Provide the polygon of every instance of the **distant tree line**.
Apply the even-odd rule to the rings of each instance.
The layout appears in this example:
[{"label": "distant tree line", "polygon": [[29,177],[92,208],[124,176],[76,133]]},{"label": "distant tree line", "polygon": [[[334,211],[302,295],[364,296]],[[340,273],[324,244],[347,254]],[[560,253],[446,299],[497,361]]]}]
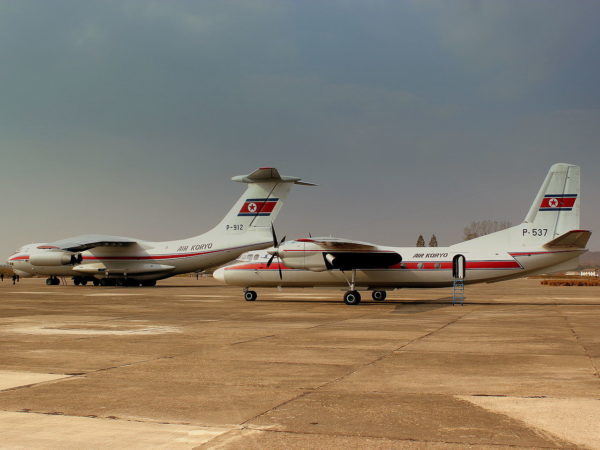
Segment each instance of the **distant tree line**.
[{"label": "distant tree line", "polygon": [[[436,234],[433,234],[429,242],[429,247],[437,247],[438,245],[437,239],[435,235]],[[423,236],[419,235],[416,245],[418,247],[425,247],[425,241]]]},{"label": "distant tree line", "polygon": [[[512,226],[512,222],[507,221],[483,220],[481,221],[474,221],[464,228],[464,241],[470,240],[508,228]],[[431,247],[438,247],[437,235],[433,234],[430,239],[428,246]],[[418,247],[425,247],[425,240],[423,235],[419,235],[416,245]]]},{"label": "distant tree line", "polygon": [[509,221],[500,221],[485,220],[481,221],[474,221],[466,227],[464,229],[464,239],[465,241],[473,239],[505,229],[511,227],[512,223]]}]

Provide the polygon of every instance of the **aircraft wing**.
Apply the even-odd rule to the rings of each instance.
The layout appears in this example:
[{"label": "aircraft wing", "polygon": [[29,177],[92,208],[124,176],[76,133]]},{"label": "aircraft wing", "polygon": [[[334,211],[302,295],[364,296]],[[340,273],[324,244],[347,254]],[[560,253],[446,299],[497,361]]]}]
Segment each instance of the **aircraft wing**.
[{"label": "aircraft wing", "polygon": [[376,245],[369,243],[331,237],[325,237],[323,238],[318,238],[298,239],[297,241],[318,246],[321,251],[326,262],[327,269],[351,270],[354,269],[370,269],[387,268],[402,261],[401,255],[394,251],[387,250]]},{"label": "aircraft wing", "polygon": [[355,269],[383,269],[399,263],[402,261],[401,255],[395,252],[329,252],[325,253],[325,258],[328,263],[330,269],[350,270]]},{"label": "aircraft wing", "polygon": [[121,247],[134,245],[138,241],[125,237],[106,235],[83,235],[61,240],[48,244],[48,248],[58,248],[66,251],[75,252],[88,250],[97,247]]},{"label": "aircraft wing", "polygon": [[329,237],[315,237],[317,238],[298,239],[299,242],[309,242],[318,245],[324,249],[329,250],[336,250],[343,251],[347,250],[366,251],[373,251],[379,249],[376,245],[369,243],[344,239]]}]

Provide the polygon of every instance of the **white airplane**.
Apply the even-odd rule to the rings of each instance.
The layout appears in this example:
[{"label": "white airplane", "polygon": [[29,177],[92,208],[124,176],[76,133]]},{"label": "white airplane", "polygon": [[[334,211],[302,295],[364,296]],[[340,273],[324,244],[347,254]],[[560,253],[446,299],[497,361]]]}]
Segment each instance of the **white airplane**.
[{"label": "white airplane", "polygon": [[234,264],[220,268],[214,272],[214,277],[230,285],[244,287],[244,296],[247,301],[254,301],[258,295],[250,288],[263,287],[350,287],[344,296],[344,302],[350,306],[361,302],[360,290],[371,290],[373,300],[382,301],[386,299],[386,291],[404,287],[417,288],[450,287],[457,278],[466,284],[497,281],[570,269],[577,265],[577,257],[587,251],[585,247],[591,235],[590,231],[580,229],[580,167],[567,164],[555,164],[551,168],[524,221],[520,225],[447,247],[391,247],[336,238],[310,238],[278,243],[273,230],[273,246],[265,251],[248,253]]},{"label": "white airplane", "polygon": [[39,275],[48,275],[46,283],[50,285],[60,284],[58,276],[72,276],[75,285],[84,285],[90,281],[97,285],[133,285],[154,286],[157,280],[180,274],[218,266],[230,261],[245,251],[269,247],[271,240],[270,227],[280,211],[292,184],[311,185],[295,177],[281,176],[275,168],[261,168],[248,175],[235,176],[232,180],[248,184],[247,189],[219,224],[206,233],[183,240],[152,242],[118,236],[96,235],[84,235],[49,243],[38,243],[26,245],[10,257],[8,262],[18,276],[27,277]]}]

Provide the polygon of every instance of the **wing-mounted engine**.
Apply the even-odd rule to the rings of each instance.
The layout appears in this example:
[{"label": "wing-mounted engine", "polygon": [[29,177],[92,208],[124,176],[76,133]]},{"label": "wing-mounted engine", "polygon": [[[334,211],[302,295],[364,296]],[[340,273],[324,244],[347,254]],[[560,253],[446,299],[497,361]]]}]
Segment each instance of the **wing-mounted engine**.
[{"label": "wing-mounted engine", "polygon": [[29,263],[35,266],[59,266],[80,264],[82,261],[82,255],[78,253],[59,251],[44,251],[46,252],[35,253],[30,256]]},{"label": "wing-mounted engine", "polygon": [[355,269],[383,269],[399,263],[402,261],[401,255],[395,252],[368,251],[366,252],[328,252],[323,254],[328,269],[350,270]]},{"label": "wing-mounted engine", "polygon": [[318,272],[328,270],[342,270],[386,268],[401,262],[402,258],[400,254],[382,249],[372,244],[333,238],[312,238],[308,239],[300,239],[286,243],[274,250],[286,267],[309,270]]}]

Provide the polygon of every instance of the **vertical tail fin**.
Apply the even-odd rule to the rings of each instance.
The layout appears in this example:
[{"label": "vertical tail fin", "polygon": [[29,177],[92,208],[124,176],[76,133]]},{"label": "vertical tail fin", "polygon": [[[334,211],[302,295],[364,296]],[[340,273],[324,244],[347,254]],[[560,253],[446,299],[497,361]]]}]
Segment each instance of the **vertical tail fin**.
[{"label": "vertical tail fin", "polygon": [[[580,224],[580,167],[574,165],[558,163],[551,167],[523,223],[506,229],[457,244],[453,247],[464,249],[484,249],[505,246],[515,249],[521,247],[538,247],[546,244],[557,245],[565,245],[567,238],[556,240],[556,238],[574,230],[579,230]],[[570,234],[568,239],[569,245],[585,245],[588,239]]]},{"label": "vertical tail fin", "polygon": [[246,190],[219,224],[213,229],[235,235],[256,230],[268,232],[270,237],[270,226],[279,213],[290,191],[292,184],[311,185],[313,184],[300,181],[298,177],[281,176],[276,168],[259,168],[250,174],[233,177],[231,180],[249,184]]},{"label": "vertical tail fin", "polygon": [[532,228],[548,229],[547,238],[552,239],[569,231],[580,229],[580,167],[574,165],[562,164],[553,164],[525,219],[525,223],[531,224]]}]

